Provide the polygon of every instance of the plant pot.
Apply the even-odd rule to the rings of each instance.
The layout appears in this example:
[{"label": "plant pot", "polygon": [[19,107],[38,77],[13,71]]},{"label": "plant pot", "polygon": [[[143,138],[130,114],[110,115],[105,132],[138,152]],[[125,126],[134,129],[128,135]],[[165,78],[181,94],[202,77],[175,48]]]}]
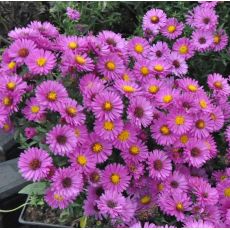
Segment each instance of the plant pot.
[{"label": "plant pot", "polygon": [[[26,215],[27,211],[30,206],[29,205],[25,205],[22,210],[18,220],[19,222],[20,223],[29,227],[39,227],[56,228],[67,228],[71,226],[69,226],[58,224],[46,223],[39,221],[34,221],[28,220],[26,219]],[[26,202],[28,201],[29,197],[28,197]]]}]

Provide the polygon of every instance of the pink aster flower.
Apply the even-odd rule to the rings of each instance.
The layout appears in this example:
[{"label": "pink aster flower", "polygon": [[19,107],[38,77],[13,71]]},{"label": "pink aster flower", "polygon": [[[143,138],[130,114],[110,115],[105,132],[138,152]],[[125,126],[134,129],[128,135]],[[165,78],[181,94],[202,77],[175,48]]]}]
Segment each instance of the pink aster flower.
[{"label": "pink aster flower", "polygon": [[123,111],[123,104],[121,98],[115,93],[111,91],[106,91],[99,93],[95,98],[92,104],[92,109],[97,119],[102,120],[114,120],[120,117]]},{"label": "pink aster flower", "polygon": [[189,164],[190,165],[196,167],[196,168],[200,168],[210,157],[209,151],[205,143],[200,140],[194,139],[190,139],[185,150],[185,157]]},{"label": "pink aster flower", "polygon": [[100,185],[102,180],[102,175],[101,170],[100,170],[97,168],[94,169],[87,173],[87,175],[88,181],[91,186],[96,187]]},{"label": "pink aster flower", "polygon": [[76,126],[72,127],[75,135],[77,139],[77,146],[79,146],[85,143],[86,142],[87,142],[88,135],[88,131],[85,125],[78,125],[80,126]]},{"label": "pink aster flower", "polygon": [[209,113],[210,117],[213,122],[213,131],[218,131],[223,127],[224,123],[224,116],[223,112],[220,107],[215,106],[217,107],[215,107],[213,106]]},{"label": "pink aster flower", "polygon": [[72,129],[68,126],[66,126],[56,125],[53,129],[48,132],[46,136],[46,141],[49,146],[50,149],[54,154],[64,156],[71,153],[75,149],[77,141],[77,139],[74,133],[73,129]]},{"label": "pink aster flower", "polygon": [[150,50],[150,46],[148,42],[143,38],[139,37],[135,37],[130,40],[129,39],[128,46],[128,51],[129,55],[135,58],[135,59],[143,57],[147,57]]},{"label": "pink aster flower", "polygon": [[14,40],[21,39],[32,39],[32,38],[34,39],[40,35],[38,31],[34,29],[26,27],[21,27],[23,28],[15,28],[15,29],[10,31],[8,34],[9,37]]},{"label": "pink aster flower", "polygon": [[9,48],[8,53],[9,51],[9,56],[15,61],[20,64],[23,64],[30,53],[36,52],[35,47],[36,49],[36,47],[35,43],[31,40],[25,39],[18,39],[14,43],[13,42]]},{"label": "pink aster flower", "polygon": [[172,129],[172,132],[179,135],[187,132],[191,129],[193,122],[193,121],[192,117],[185,113],[185,112],[177,110],[171,110],[168,116],[168,124],[171,131]]},{"label": "pink aster flower", "polygon": [[44,114],[45,114],[45,110],[44,106],[40,105],[40,104],[34,96],[26,101],[26,105],[22,111],[26,118],[27,119],[30,121],[37,121],[41,120]]},{"label": "pink aster flower", "polygon": [[207,79],[208,85],[214,92],[214,93],[222,95],[229,95],[230,93],[230,85],[228,84],[228,80],[221,75],[221,74],[218,73],[208,74],[208,81]]},{"label": "pink aster flower", "polygon": [[154,100],[156,96],[163,87],[163,82],[161,80],[157,79],[153,78],[155,79],[150,79],[150,80],[145,82],[143,85],[144,90],[145,92],[145,96],[152,101],[153,100]]},{"label": "pink aster flower", "polygon": [[152,68],[151,68],[153,72],[156,75],[154,76],[162,77],[167,75],[170,71],[171,66],[169,62],[165,60],[159,59],[155,60],[153,60],[152,63]]},{"label": "pink aster flower", "polygon": [[143,142],[138,139],[136,140],[130,144],[128,148],[123,149],[121,153],[122,158],[126,161],[125,162],[128,160],[136,162],[140,162],[145,161],[145,160],[148,156],[148,151],[147,147]]},{"label": "pink aster flower", "polygon": [[74,200],[74,196],[72,196],[68,197],[64,195],[60,195],[59,192],[59,191],[52,190],[52,188],[48,188],[45,193],[45,194],[44,198],[46,202],[50,207],[54,209],[58,208],[63,209],[67,208]]},{"label": "pink aster flower", "polygon": [[129,122],[125,124],[122,130],[117,136],[115,140],[113,141],[113,145],[117,148],[121,150],[123,150],[127,149],[130,145],[132,143],[136,141],[136,134],[137,130],[135,126],[134,126]]},{"label": "pink aster flower", "polygon": [[152,125],[151,124],[152,137],[156,140],[158,144],[164,145],[168,145],[167,146],[172,144],[175,142],[176,138],[175,133],[174,135],[172,131],[169,127],[167,123],[168,118],[164,115],[165,116],[161,116],[158,120],[154,121]]},{"label": "pink aster flower", "polygon": [[26,127],[25,130],[25,135],[27,139],[31,139],[37,135],[37,133],[36,128],[32,127]]},{"label": "pink aster flower", "polygon": [[195,53],[192,41],[188,38],[184,37],[177,39],[173,45],[173,51],[175,51],[181,56],[185,58],[185,60],[186,60],[192,57],[194,54]]},{"label": "pink aster flower", "polygon": [[158,59],[166,59],[170,53],[170,50],[167,43],[165,42],[159,41],[151,47],[151,54],[150,58],[153,60]]},{"label": "pink aster flower", "polygon": [[170,61],[171,61],[172,69],[172,73],[176,76],[180,76],[186,74],[188,71],[188,66],[184,58],[176,52],[172,52],[169,57]]},{"label": "pink aster flower", "polygon": [[174,39],[181,35],[184,28],[184,27],[183,23],[179,22],[178,22],[176,18],[170,18],[166,20],[166,22],[165,26],[160,29],[162,30],[160,30],[162,34],[166,37],[170,39]]},{"label": "pink aster flower", "polygon": [[156,228],[156,225],[152,223],[146,222],[145,221],[143,227],[142,226],[141,222],[138,222],[129,227],[131,228]]},{"label": "pink aster flower", "polygon": [[139,128],[141,128],[141,126],[146,127],[151,124],[152,118],[152,112],[153,108],[151,104],[146,98],[142,97],[135,97],[130,100],[130,103],[128,109],[128,117],[132,123],[136,125]]},{"label": "pink aster flower", "polygon": [[84,123],[85,119],[85,115],[83,112],[83,107],[77,104],[78,103],[74,100],[69,98],[63,101],[58,104],[58,110],[60,113],[61,117],[65,119],[65,120],[68,124],[76,126],[81,125]]},{"label": "pink aster flower", "polygon": [[18,165],[20,171],[22,175],[26,180],[39,181],[43,179],[47,176],[49,172],[49,168],[52,164],[52,159],[47,152],[41,149],[34,147],[33,147],[26,150],[21,154],[19,158]]},{"label": "pink aster flower", "polygon": [[187,92],[192,93],[196,94],[195,93],[199,92],[202,88],[201,86],[200,88],[198,81],[194,79],[187,77],[183,77],[185,78],[182,78],[178,80],[177,81],[178,86],[184,91]]},{"label": "pink aster flower", "polygon": [[92,155],[88,152],[85,152],[83,148],[84,147],[77,147],[70,156],[70,160],[72,167],[73,167],[82,172],[87,173],[95,169],[96,167],[96,157]]},{"label": "pink aster flower", "polygon": [[127,160],[126,163],[126,165],[130,175],[131,176],[135,179],[133,180],[139,180],[144,174],[144,167],[143,163],[136,162],[131,160],[132,161]]},{"label": "pink aster flower", "polygon": [[208,50],[211,46],[213,43],[213,37],[212,32],[208,31],[204,32],[200,30],[197,30],[192,33],[192,40],[195,50],[199,51],[200,52],[204,52]]},{"label": "pink aster flower", "polygon": [[99,73],[105,77],[111,80],[117,79],[120,78],[123,73],[125,69],[125,67],[122,59],[116,54],[109,54],[111,55],[102,56],[99,58],[97,66],[98,70]]},{"label": "pink aster flower", "polygon": [[143,30],[149,30],[153,32],[153,34],[157,34],[162,27],[166,24],[166,17],[167,17],[163,10],[159,9],[154,9],[154,8],[146,12],[143,18]]},{"label": "pink aster flower", "polygon": [[9,114],[15,111],[18,111],[18,103],[21,101],[22,97],[22,92],[4,92],[0,91],[0,103],[1,107],[5,109]]},{"label": "pink aster flower", "polygon": [[69,168],[61,168],[57,169],[53,177],[52,178],[52,183],[51,185],[52,191],[58,191],[61,196],[75,197],[82,191],[83,185],[83,178],[81,173],[73,168],[67,167]]},{"label": "pink aster flower", "polygon": [[48,81],[44,81],[39,85],[37,87],[35,91],[37,100],[40,104],[50,109],[50,110],[57,111],[57,107],[59,103],[62,103],[67,99],[68,95],[66,90],[64,86],[60,83],[55,81],[49,80]]},{"label": "pink aster flower", "polygon": [[146,163],[147,163],[150,177],[154,178],[155,179],[160,179],[162,180],[166,178],[170,175],[172,168],[171,162],[165,153],[165,152],[158,150],[154,150],[154,151],[150,153],[148,159]]},{"label": "pink aster flower", "polygon": [[198,29],[205,31],[215,30],[218,23],[218,17],[216,14],[215,10],[211,8],[203,7],[199,7],[199,10],[195,10],[194,17],[194,26]]},{"label": "pink aster flower", "polygon": [[211,222],[200,220],[189,220],[187,221],[186,219],[184,227],[187,228],[214,228],[214,226]]},{"label": "pink aster flower", "polygon": [[224,49],[224,47],[225,49],[228,43],[228,36],[224,30],[219,30],[215,32],[213,36],[213,43],[211,47],[214,51],[219,51]]},{"label": "pink aster flower", "polygon": [[147,59],[141,58],[140,60],[139,58],[137,62],[136,60],[133,71],[137,80],[144,81],[148,81],[152,75],[151,65],[151,61]]},{"label": "pink aster flower", "polygon": [[112,121],[110,120],[97,121],[96,120],[94,129],[96,134],[102,138],[102,139],[107,140],[113,141],[122,130],[123,128],[123,123],[121,119],[117,119]]},{"label": "pink aster flower", "polygon": [[67,7],[66,9],[66,13],[68,17],[70,20],[75,20],[73,21],[78,20],[80,19],[80,12],[70,7]]},{"label": "pink aster flower", "polygon": [[117,218],[123,213],[123,209],[125,205],[125,198],[120,194],[115,192],[107,191],[105,193],[101,195],[98,201],[96,201],[98,209],[100,210],[100,212],[104,217]]},{"label": "pink aster flower", "polygon": [[86,151],[87,151],[96,158],[96,162],[99,163],[101,163],[107,160],[107,159],[112,153],[112,145],[110,142],[103,139],[95,133],[90,133],[88,137],[88,143],[85,147]]},{"label": "pink aster flower", "polygon": [[119,193],[123,191],[129,186],[130,180],[130,176],[128,175],[128,171],[126,167],[120,164],[108,164],[103,172],[102,179],[103,177],[102,184],[105,190],[109,190],[110,192],[114,192]]},{"label": "pink aster flower", "polygon": [[174,216],[178,219],[177,220],[181,221],[185,219],[185,212],[189,211],[190,210],[191,202],[189,198],[186,194],[187,193],[163,193],[159,198],[159,205],[162,210],[167,214],[173,216]]},{"label": "pink aster flower", "polygon": [[33,52],[30,53],[25,61],[25,62],[28,67],[30,72],[35,75],[45,75],[51,72],[55,66],[56,64],[56,59],[54,55],[54,54],[49,51],[47,51],[40,49],[34,49]]}]

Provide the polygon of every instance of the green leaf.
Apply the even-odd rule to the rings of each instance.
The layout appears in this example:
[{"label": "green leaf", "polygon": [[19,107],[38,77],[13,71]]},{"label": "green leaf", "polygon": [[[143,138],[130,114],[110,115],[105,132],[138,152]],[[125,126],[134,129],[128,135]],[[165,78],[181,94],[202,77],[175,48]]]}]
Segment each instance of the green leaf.
[{"label": "green leaf", "polygon": [[45,190],[47,187],[47,183],[45,182],[35,182],[37,183],[33,183],[26,186],[17,193],[21,194],[34,195],[43,195],[45,191]]},{"label": "green leaf", "polygon": [[87,217],[86,216],[82,216],[80,219],[80,228],[85,228],[87,223]]}]

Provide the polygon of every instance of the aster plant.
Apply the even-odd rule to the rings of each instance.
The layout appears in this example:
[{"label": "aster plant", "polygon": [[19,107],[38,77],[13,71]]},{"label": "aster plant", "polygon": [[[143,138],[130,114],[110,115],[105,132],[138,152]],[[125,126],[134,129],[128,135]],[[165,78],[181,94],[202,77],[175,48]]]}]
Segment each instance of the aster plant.
[{"label": "aster plant", "polygon": [[[228,37],[223,28],[219,26],[219,19],[215,9],[217,2],[202,2],[187,13],[185,22],[168,16],[162,9],[150,9],[143,18],[143,36],[134,36],[127,40],[120,34],[105,30],[95,35],[91,34],[80,36],[61,34],[55,26],[48,22],[31,22],[27,27],[17,28],[8,33],[12,44],[3,52],[0,73],[0,127],[9,132],[13,127],[16,131],[15,135],[24,150],[19,157],[18,167],[21,174],[25,179],[43,187],[42,194],[45,204],[53,208],[68,210],[77,205],[82,216],[101,222],[102,226],[119,227],[230,227],[230,154],[228,147],[230,140],[229,113],[230,107],[228,99],[230,92],[229,78],[215,72],[208,74],[201,82],[188,71],[194,55],[210,52],[216,53],[225,50],[228,43]],[[81,14],[77,11],[68,8],[66,13],[69,20],[78,21]],[[29,194],[36,195],[35,186]],[[189,35],[184,31],[188,29],[192,32]]]}]

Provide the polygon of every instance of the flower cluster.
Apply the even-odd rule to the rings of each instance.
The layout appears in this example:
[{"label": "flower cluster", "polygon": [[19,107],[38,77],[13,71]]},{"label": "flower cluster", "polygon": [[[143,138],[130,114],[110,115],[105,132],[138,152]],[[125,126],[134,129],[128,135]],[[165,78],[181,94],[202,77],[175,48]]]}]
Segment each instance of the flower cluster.
[{"label": "flower cluster", "polygon": [[[90,35],[82,37],[63,35],[50,23],[32,22],[25,28],[17,28],[9,33],[12,43],[3,53],[0,72],[0,127],[9,130],[12,126],[11,120],[17,115],[27,123],[23,134],[37,144],[25,150],[19,158],[18,166],[23,177],[34,182],[47,181],[47,187],[44,197],[45,201],[53,208],[67,208],[83,193],[87,194],[83,207],[85,216],[92,216],[99,220],[109,220],[114,227],[158,227],[154,221],[156,215],[170,216],[183,227],[230,227],[230,171],[227,166],[230,161],[230,153],[226,153],[225,167],[221,170],[214,170],[213,164],[219,158],[218,145],[214,134],[220,134],[225,128],[230,116],[230,105],[228,101],[230,90],[228,79],[218,73],[210,73],[207,77],[207,86],[202,86],[189,71],[189,61],[197,52],[218,52],[227,46],[228,38],[223,29],[218,29],[218,16],[215,10],[215,2],[208,3],[203,2],[187,14],[185,26],[190,26],[193,31],[190,37],[182,37],[185,24],[174,18],[169,18],[162,9],[150,9],[143,18],[144,36],[125,40],[122,36],[111,31],[102,31],[97,36]],[[230,143],[230,127],[225,130],[226,141]],[[68,9],[69,18],[74,13]],[[164,37],[168,42],[163,41],[157,37]]]}]

